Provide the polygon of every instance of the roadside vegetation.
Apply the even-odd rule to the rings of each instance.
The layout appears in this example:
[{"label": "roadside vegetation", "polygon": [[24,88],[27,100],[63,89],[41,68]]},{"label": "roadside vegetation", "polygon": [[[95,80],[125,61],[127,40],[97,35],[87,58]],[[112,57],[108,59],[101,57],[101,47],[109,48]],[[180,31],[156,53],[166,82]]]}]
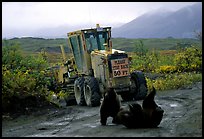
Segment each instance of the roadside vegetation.
[{"label": "roadside vegetation", "polygon": [[[57,97],[61,97],[65,95],[65,93],[57,87],[50,92],[50,88],[55,80],[53,73],[48,67],[57,66],[63,63],[61,53],[56,53],[60,50],[59,43],[64,44],[65,47],[68,47],[64,39],[54,39],[54,44],[51,43],[52,40],[47,40],[49,45],[44,45],[47,39],[33,40],[35,38],[28,38],[20,41],[16,41],[19,39],[3,40],[2,43],[2,106],[3,113],[12,112],[29,112],[32,107],[39,107],[52,104],[53,95],[57,94]],[[195,82],[202,81],[202,46],[199,40],[187,40],[187,44],[183,39],[177,41],[170,39],[158,39],[158,43],[155,39],[132,39],[131,47],[128,48],[129,54],[132,58],[132,63],[131,70],[140,70],[145,73],[148,87],[154,85],[157,90],[161,90],[176,89],[190,86]],[[129,43],[129,39],[121,39],[117,38],[115,46],[123,42],[123,49],[125,49],[126,41]],[[148,42],[157,42],[159,47],[151,47],[151,43]],[[44,46],[38,46],[41,45],[38,41],[42,41]],[[32,46],[38,42],[36,47]],[[64,51],[69,52],[68,48]],[[168,44],[168,50],[165,45]],[[174,43],[170,44],[171,40]],[[119,47],[114,49],[120,49]]]},{"label": "roadside vegetation", "polygon": [[[136,50],[135,48],[136,51],[130,54],[132,57],[132,63],[131,70],[140,70],[147,74],[146,78],[148,86],[149,87],[153,86],[158,90],[163,90],[176,89],[189,86],[196,82],[201,81],[202,81],[202,47],[194,45],[181,46],[177,46],[177,49],[173,50],[158,50],[154,49],[150,50],[146,49],[143,47],[143,43],[140,41],[136,46],[135,44]],[[152,73],[150,74],[147,73]]]},{"label": "roadside vegetation", "polygon": [[46,79],[45,71],[48,66],[48,64],[45,59],[44,59],[42,54],[38,54],[37,56],[25,56],[24,57],[23,52],[18,44],[14,44],[12,45],[3,47],[2,50],[2,108],[3,112],[19,112],[22,110],[28,109],[28,107],[38,106],[45,105],[42,103],[46,102],[47,88],[49,84],[49,82],[47,78]]}]

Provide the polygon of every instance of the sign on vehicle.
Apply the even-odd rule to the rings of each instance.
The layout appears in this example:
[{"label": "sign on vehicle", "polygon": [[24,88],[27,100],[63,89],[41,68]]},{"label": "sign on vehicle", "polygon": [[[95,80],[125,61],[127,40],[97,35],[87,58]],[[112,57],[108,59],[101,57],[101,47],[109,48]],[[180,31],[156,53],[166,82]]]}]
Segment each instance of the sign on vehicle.
[{"label": "sign on vehicle", "polygon": [[117,59],[111,60],[112,70],[113,77],[117,77],[128,76],[129,74],[129,69],[128,58],[123,58],[125,59]]}]

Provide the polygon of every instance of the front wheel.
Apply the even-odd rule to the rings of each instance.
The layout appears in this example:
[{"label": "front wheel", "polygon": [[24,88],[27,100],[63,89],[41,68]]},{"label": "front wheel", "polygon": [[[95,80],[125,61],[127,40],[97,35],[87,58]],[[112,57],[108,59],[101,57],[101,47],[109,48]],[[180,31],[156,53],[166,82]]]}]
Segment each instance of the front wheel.
[{"label": "front wheel", "polygon": [[75,98],[78,105],[85,106],[86,104],[84,97],[84,78],[82,77],[80,77],[76,79],[74,83],[74,86]]},{"label": "front wheel", "polygon": [[85,79],[84,86],[84,96],[87,106],[98,106],[100,105],[101,93],[100,95],[99,85],[97,79],[93,77],[89,76]]}]

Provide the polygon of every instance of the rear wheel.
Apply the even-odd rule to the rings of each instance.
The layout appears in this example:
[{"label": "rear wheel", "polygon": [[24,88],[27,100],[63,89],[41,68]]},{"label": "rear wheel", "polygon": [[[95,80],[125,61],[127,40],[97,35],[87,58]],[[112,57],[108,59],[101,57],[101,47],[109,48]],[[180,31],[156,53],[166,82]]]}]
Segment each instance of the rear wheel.
[{"label": "rear wheel", "polygon": [[83,91],[84,87],[84,78],[82,77],[80,77],[76,79],[74,83],[74,86],[75,98],[78,105],[85,106],[86,104],[84,97],[84,89]]},{"label": "rear wheel", "polygon": [[121,96],[124,102],[125,101],[129,101],[133,100],[135,95],[139,92],[138,81],[137,82],[137,78],[133,73],[131,74],[130,83],[131,81],[130,86],[130,91],[129,92],[125,92],[122,94],[121,95]]},{"label": "rear wheel", "polygon": [[147,94],[148,88],[147,90],[147,85],[146,80],[144,74],[140,71],[133,71],[131,74],[131,84],[130,91],[131,89],[131,94],[133,94],[133,97],[135,100],[139,100],[144,99]]},{"label": "rear wheel", "polygon": [[100,105],[101,93],[100,95],[99,85],[97,79],[93,77],[89,76],[85,79],[84,88],[84,95],[87,106],[98,106]]}]

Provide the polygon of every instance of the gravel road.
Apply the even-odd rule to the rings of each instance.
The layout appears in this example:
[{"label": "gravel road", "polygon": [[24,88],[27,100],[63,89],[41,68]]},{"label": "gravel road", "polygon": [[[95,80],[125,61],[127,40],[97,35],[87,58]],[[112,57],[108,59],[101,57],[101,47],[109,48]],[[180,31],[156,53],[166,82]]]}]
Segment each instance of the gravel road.
[{"label": "gravel road", "polygon": [[[111,123],[112,117],[108,118],[108,126],[101,126],[100,122],[99,107],[75,106],[69,106],[59,109],[43,109],[29,115],[22,115],[14,119],[7,119],[3,118],[2,123],[2,137],[47,137],[54,136],[61,137],[59,136],[70,137],[202,137],[202,82],[200,82],[195,84],[190,87],[176,90],[158,91],[155,98],[156,103],[164,109],[164,115],[162,120],[158,128],[150,128],[128,129],[122,125],[116,125]],[[133,103],[132,102],[121,102],[124,106],[128,103]],[[141,104],[142,100],[137,102]]]}]

